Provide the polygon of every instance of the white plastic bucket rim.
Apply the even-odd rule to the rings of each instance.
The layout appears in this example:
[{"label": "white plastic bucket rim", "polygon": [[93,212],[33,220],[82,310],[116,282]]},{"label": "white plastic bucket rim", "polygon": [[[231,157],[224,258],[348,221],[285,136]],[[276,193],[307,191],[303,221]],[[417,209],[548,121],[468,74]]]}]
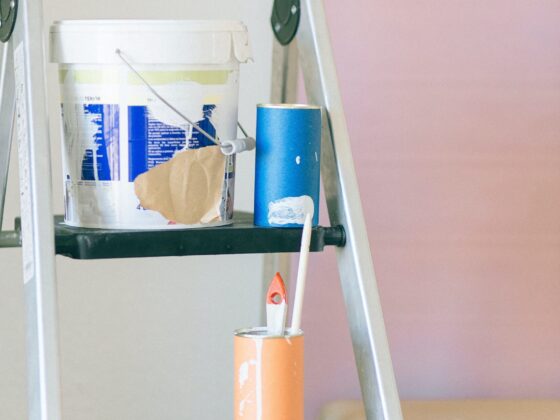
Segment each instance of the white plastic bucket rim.
[{"label": "white plastic bucket rim", "polygon": [[156,64],[189,64],[212,65],[227,64],[232,62],[245,63],[251,59],[252,55],[246,26],[241,21],[217,20],[64,20],[54,22],[50,29],[50,62],[62,64],[123,64],[115,53],[118,48],[135,63]]}]

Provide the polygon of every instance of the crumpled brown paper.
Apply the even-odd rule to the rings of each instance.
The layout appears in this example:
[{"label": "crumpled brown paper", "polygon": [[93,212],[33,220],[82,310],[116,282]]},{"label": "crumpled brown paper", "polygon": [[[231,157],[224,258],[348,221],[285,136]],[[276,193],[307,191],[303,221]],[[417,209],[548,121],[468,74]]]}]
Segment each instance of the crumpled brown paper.
[{"label": "crumpled brown paper", "polygon": [[170,160],[153,168],[137,177],[134,182],[136,194],[140,201],[140,205],[144,208],[157,211],[167,219],[182,224],[203,224],[221,219],[220,211],[226,159],[218,146],[209,146],[203,148],[187,150],[178,153]]}]

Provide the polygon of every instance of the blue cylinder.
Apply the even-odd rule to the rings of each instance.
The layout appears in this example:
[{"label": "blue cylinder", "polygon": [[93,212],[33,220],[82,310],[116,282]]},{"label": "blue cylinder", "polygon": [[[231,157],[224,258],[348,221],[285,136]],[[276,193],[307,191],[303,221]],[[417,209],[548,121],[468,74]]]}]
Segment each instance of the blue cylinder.
[{"label": "blue cylinder", "polygon": [[313,212],[313,226],[318,225],[319,215],[321,138],[321,108],[317,106],[280,104],[278,105],[258,105],[257,113],[255,189],[254,212],[254,223],[259,226],[274,227],[302,227],[307,212]]}]

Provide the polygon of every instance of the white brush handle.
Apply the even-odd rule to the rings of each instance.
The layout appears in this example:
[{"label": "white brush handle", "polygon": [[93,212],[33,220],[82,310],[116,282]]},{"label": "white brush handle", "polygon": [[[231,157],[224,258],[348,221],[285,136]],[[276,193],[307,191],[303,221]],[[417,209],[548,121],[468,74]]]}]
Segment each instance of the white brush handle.
[{"label": "white brush handle", "polygon": [[309,257],[309,252],[312,228],[312,215],[308,212],[305,219],[303,228],[299,263],[297,277],[296,290],[295,294],[291,328],[294,333],[301,329],[301,317],[304,297],[307,269]]}]

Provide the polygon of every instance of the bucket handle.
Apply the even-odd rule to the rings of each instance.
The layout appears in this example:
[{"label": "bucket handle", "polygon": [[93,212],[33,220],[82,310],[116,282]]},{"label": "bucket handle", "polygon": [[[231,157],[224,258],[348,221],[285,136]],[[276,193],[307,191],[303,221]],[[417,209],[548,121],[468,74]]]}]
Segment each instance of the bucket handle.
[{"label": "bucket handle", "polygon": [[173,111],[180,117],[195,128],[208,139],[220,147],[223,154],[227,156],[254,149],[256,145],[255,139],[249,136],[238,120],[237,124],[245,137],[245,138],[221,141],[218,137],[214,137],[185,115],[176,108],[158,93],[150,84],[132,65],[123,55],[121,49],[116,49],[115,53],[123,62],[142,82],[150,91],[155,96],[164,104]]}]

